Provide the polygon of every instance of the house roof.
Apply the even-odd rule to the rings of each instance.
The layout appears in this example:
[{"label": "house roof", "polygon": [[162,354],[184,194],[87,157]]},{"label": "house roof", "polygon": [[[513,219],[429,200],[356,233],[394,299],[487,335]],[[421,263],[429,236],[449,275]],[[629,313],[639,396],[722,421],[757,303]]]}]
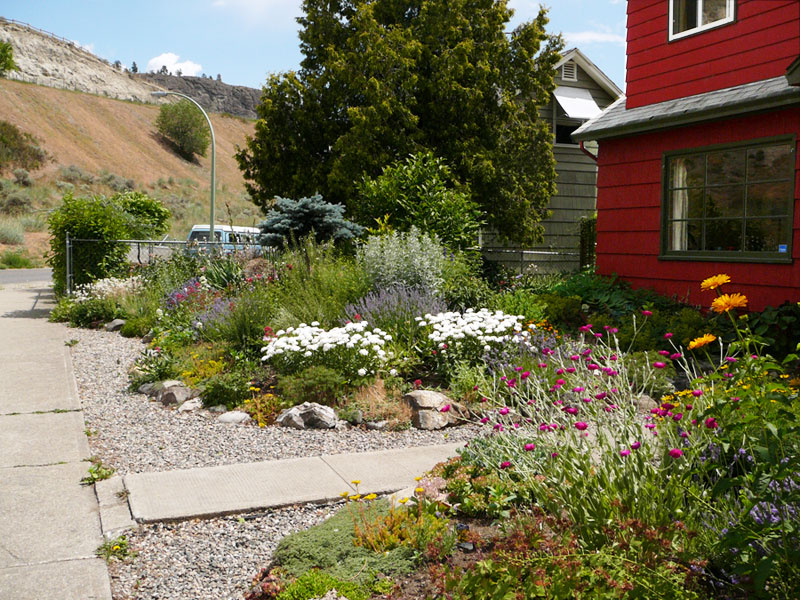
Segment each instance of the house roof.
[{"label": "house roof", "polygon": [[795,105],[800,105],[800,87],[791,86],[784,75],[774,78],[630,109],[626,109],[626,98],[622,97],[607,107],[601,114],[585,123],[571,135],[578,141],[596,140],[640,133],[740,115],[747,113]]},{"label": "house roof", "polygon": [[562,57],[555,66],[556,70],[568,61],[572,60],[579,66],[603,89],[613,98],[617,98],[622,95],[622,91],[614,82],[577,48],[573,48],[563,52]]},{"label": "house roof", "polygon": [[788,66],[785,76],[790,85],[796,86],[800,85],[800,55]]}]

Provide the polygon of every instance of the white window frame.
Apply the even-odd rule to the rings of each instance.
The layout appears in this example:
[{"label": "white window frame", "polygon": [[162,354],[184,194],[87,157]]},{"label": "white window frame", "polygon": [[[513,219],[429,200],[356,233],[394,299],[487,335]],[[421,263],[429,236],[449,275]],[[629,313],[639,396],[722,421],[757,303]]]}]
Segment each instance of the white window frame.
[{"label": "white window frame", "polygon": [[[669,0],[668,39],[672,41],[721,26],[730,23],[734,21],[735,13],[735,0],[727,0],[726,9],[726,17],[710,23],[702,25],[677,33],[673,33],[675,3],[682,0]],[[698,0],[697,11],[698,9],[697,20],[699,24],[702,20],[702,11],[705,0]]]}]

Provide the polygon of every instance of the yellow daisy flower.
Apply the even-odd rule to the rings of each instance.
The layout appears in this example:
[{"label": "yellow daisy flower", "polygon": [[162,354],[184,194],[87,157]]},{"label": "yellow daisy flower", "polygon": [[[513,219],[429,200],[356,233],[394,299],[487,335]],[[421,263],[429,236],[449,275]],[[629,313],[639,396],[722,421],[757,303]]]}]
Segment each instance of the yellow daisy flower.
[{"label": "yellow daisy flower", "polygon": [[737,293],[732,294],[723,294],[713,300],[711,307],[715,312],[720,313],[727,312],[735,308],[742,308],[746,306],[748,301],[745,295]]},{"label": "yellow daisy flower", "polygon": [[408,498],[406,497],[404,497],[400,499],[397,501],[401,504],[404,504],[408,502]]},{"label": "yellow daisy flower", "polygon": [[702,336],[691,341],[688,346],[688,350],[693,350],[704,346],[715,341],[717,338],[713,334],[707,333]]},{"label": "yellow daisy flower", "polygon": [[364,500],[370,501],[368,500],[373,500],[378,497],[377,496],[375,493],[371,493],[365,496],[364,495]]},{"label": "yellow daisy flower", "polygon": [[713,276],[706,279],[701,283],[701,290],[706,291],[715,289],[727,283],[730,283],[731,280],[729,276],[725,274],[720,274]]}]

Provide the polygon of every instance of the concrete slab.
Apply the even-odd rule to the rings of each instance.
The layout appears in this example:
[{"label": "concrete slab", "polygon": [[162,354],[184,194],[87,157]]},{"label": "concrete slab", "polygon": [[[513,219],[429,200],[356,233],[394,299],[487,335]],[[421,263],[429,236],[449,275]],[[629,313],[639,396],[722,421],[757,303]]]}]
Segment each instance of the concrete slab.
[{"label": "concrete slab", "polygon": [[[79,481],[87,472],[88,463],[81,462],[69,464],[40,467],[7,468],[0,470],[0,544],[5,550],[0,556],[0,569],[54,561],[93,557],[95,551],[102,542],[96,497],[91,487],[80,486]],[[0,598],[18,598],[0,594]]]},{"label": "concrete slab", "polygon": [[[60,462],[79,462],[89,457],[88,442],[84,433],[85,425],[82,413],[78,412],[8,415],[0,416],[0,467],[47,465]],[[83,466],[84,470],[88,470],[88,463]]]},{"label": "concrete slab", "polygon": [[97,496],[99,506],[101,526],[103,535],[106,539],[116,538],[127,530],[135,528],[137,524],[132,517],[128,503],[128,494],[122,477],[113,477],[95,483],[95,492]]},{"label": "concrete slab", "polygon": [[2,365],[2,380],[0,380],[0,414],[29,413],[38,411],[73,410],[80,408],[80,403],[73,389],[72,375],[67,376],[66,371],[64,354],[60,353],[54,357],[45,357],[41,359],[54,367],[45,371],[41,370],[42,363],[37,361],[5,361],[0,353],[0,361]]},{"label": "concrete slab", "polygon": [[321,458],[346,481],[360,480],[359,489],[362,493],[385,493],[394,492],[414,483],[414,478],[433,468],[436,464],[455,455],[458,448],[462,447],[464,443],[450,443],[452,444],[411,448],[399,450],[390,450],[351,454],[327,455]]},{"label": "concrete slab", "polygon": [[96,558],[83,559],[13,567],[0,569],[0,598],[11,600],[41,600],[47,598],[62,600],[106,600],[111,598],[111,591],[107,568],[103,560]]},{"label": "concrete slab", "polygon": [[206,517],[302,503],[329,501],[338,498],[341,492],[352,489],[321,459],[317,457],[150,473],[128,474],[124,478],[129,494],[129,503],[133,517],[139,522],[169,521],[197,517]]}]

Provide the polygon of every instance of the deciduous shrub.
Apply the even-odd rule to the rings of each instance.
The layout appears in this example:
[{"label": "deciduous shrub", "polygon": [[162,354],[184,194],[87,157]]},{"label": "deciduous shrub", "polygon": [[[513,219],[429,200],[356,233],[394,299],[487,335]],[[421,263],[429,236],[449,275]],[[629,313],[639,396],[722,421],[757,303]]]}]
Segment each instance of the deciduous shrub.
[{"label": "deciduous shrub", "polygon": [[280,396],[289,404],[293,406],[305,402],[314,402],[329,406],[335,406],[340,404],[349,390],[351,389],[346,380],[338,371],[324,366],[311,366],[293,375],[286,375],[279,377]]},{"label": "deciduous shrub", "polygon": [[179,154],[188,160],[192,159],[195,154],[205,156],[210,140],[210,133],[207,121],[200,110],[191,102],[186,99],[175,103],[162,104],[156,122],[158,132],[173,143]]},{"label": "deciduous shrub", "polygon": [[0,220],[0,244],[15,245],[19,245],[24,243],[24,230],[18,221],[9,219]]},{"label": "deciduous shrub", "polygon": [[0,172],[15,167],[30,170],[34,170],[40,168],[48,158],[48,154],[41,148],[37,139],[29,133],[24,132],[14,125],[6,121],[0,120]]},{"label": "deciduous shrub", "polygon": [[386,288],[396,285],[403,285],[411,287],[419,287],[438,293],[443,282],[443,274],[448,253],[436,237],[424,233],[413,227],[407,232],[394,232],[381,236],[371,236],[357,251],[357,259],[375,289]]}]

